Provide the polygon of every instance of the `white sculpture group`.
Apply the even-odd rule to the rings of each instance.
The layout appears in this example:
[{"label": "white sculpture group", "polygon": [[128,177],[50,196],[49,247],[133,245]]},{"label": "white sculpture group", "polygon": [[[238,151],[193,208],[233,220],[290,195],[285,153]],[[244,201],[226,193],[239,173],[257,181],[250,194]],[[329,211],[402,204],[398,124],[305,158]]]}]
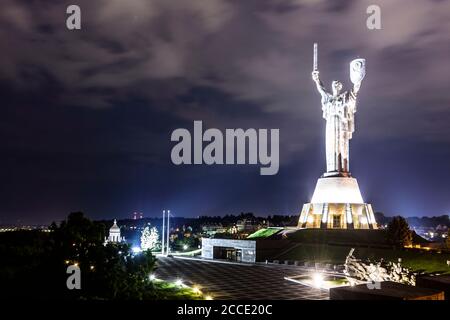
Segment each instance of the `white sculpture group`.
[{"label": "white sculpture group", "polygon": [[353,255],[355,249],[352,247],[345,261],[345,265],[344,274],[349,277],[363,281],[368,281],[369,283],[373,283],[387,281],[391,281],[414,286],[416,281],[416,274],[407,268],[403,267],[400,262],[396,263],[387,261],[380,261],[371,263],[370,261],[364,263],[361,259],[356,259]]}]

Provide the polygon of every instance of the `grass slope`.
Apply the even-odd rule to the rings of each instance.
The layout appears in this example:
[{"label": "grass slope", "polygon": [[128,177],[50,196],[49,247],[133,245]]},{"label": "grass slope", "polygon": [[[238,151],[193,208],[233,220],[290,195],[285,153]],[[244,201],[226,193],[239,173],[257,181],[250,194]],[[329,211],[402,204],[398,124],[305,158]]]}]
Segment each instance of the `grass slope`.
[{"label": "grass slope", "polygon": [[[450,260],[450,254],[441,254],[434,252],[422,250],[396,250],[388,248],[378,248],[356,247],[354,254],[357,258],[364,260],[369,259],[373,261],[383,259],[386,261],[398,262],[398,258],[402,258],[402,265],[410,268],[415,271],[450,273],[450,269],[445,261]],[[316,262],[323,263],[340,264],[344,263],[346,257],[352,247],[343,245],[313,244],[305,243],[278,257],[279,260],[294,260]]]},{"label": "grass slope", "polygon": [[[450,269],[447,265],[447,260],[450,260],[450,254],[422,250],[406,249],[394,249],[388,244],[385,231],[383,230],[364,230],[302,229],[287,235],[288,239],[295,242],[302,244],[276,258],[280,260],[296,260],[323,263],[342,264],[352,247],[356,249],[354,254],[356,257],[364,260],[369,259],[373,261],[383,259],[388,261],[397,262],[400,257],[403,265],[416,271],[450,273]],[[428,241],[416,235],[414,237],[414,243],[425,243]]]},{"label": "grass slope", "polygon": [[258,239],[267,238],[276,234],[282,230],[284,229],[282,228],[263,228],[265,229],[261,229],[248,236],[247,239]]}]

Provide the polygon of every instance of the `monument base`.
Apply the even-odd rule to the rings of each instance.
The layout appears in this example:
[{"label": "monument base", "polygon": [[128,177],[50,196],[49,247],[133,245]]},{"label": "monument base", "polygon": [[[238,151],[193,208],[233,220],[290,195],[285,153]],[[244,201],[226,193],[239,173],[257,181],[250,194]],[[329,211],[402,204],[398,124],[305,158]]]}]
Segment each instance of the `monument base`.
[{"label": "monument base", "polygon": [[375,218],[371,205],[364,202],[356,179],[348,177],[329,177],[318,179],[314,193],[310,203],[304,204],[299,219],[298,227],[303,228],[316,228],[361,229],[377,229]]}]

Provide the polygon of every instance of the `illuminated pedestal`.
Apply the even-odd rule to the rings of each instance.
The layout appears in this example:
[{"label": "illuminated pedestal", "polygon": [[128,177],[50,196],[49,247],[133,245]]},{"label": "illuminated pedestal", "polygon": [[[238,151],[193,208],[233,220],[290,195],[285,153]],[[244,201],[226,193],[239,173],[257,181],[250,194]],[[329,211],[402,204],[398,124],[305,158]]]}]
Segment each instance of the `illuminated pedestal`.
[{"label": "illuminated pedestal", "polygon": [[299,220],[298,227],[303,228],[321,228],[325,229],[329,228],[346,229],[377,229],[377,226],[371,205],[364,202],[356,179],[349,177],[329,177],[317,179],[318,180],[311,202],[303,205],[302,211]]}]

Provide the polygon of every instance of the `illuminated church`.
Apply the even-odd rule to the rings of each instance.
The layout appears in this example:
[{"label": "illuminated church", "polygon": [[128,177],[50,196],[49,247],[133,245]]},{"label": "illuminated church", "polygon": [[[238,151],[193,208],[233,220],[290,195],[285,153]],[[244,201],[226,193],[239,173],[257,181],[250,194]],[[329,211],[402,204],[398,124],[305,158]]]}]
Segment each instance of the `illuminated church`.
[{"label": "illuminated church", "polygon": [[113,225],[109,230],[109,235],[106,239],[105,237],[105,244],[108,243],[117,243],[124,242],[126,238],[122,237],[121,238],[121,233],[120,228],[117,224],[117,222],[115,218],[114,221]]}]

